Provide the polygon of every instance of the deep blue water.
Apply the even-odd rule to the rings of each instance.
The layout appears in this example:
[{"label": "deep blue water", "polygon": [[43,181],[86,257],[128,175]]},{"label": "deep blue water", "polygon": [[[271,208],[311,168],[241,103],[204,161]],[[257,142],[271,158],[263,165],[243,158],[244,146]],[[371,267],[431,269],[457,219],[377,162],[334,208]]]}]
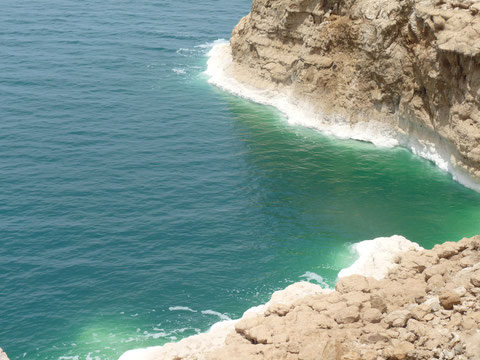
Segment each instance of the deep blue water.
[{"label": "deep blue water", "polygon": [[[369,144],[328,138],[311,130],[290,126],[275,110],[238,99],[209,85],[204,72],[209,44],[219,38],[228,38],[235,23],[250,10],[250,0],[160,1],[135,1],[3,0],[0,23],[0,344],[12,359],[116,359],[124,350],[160,344],[203,331],[220,319],[214,312],[237,318],[244,310],[267,300],[272,292],[300,279],[307,272],[315,272],[332,285],[339,270],[353,261],[347,245],[373,237],[401,234],[425,246],[480,233],[480,195],[455,183],[449,175],[402,149],[379,149]],[[175,310],[177,306],[189,307],[193,311]]]}]

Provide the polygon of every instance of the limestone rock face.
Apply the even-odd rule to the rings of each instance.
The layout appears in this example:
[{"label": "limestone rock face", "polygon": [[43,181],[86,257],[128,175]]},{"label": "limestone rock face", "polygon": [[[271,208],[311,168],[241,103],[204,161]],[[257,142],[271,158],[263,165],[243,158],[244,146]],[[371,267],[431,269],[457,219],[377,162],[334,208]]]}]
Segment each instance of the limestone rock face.
[{"label": "limestone rock face", "polygon": [[[381,281],[357,275],[342,278],[337,285],[337,290],[330,293],[316,293],[296,300],[288,307],[285,303],[279,312],[277,305],[272,305],[263,314],[237,322],[234,332],[228,335],[224,346],[204,355],[208,360],[239,359],[358,359],[480,359],[480,284],[479,280],[480,264],[480,236],[469,239],[464,239],[457,243],[446,243],[431,250],[411,250],[399,255],[397,263]],[[427,284],[434,277],[441,277],[444,286],[440,288],[434,287],[429,288]],[[427,269],[437,268],[433,275]]]},{"label": "limestone rock face", "polygon": [[235,69],[235,76],[239,81],[261,88],[281,87],[297,97],[306,100],[325,116],[341,114],[351,124],[374,119],[387,124],[404,136],[404,142],[421,140],[424,148],[441,147],[448,165],[478,178],[480,174],[480,2],[475,0],[253,0],[251,13],[241,20],[234,30],[230,42]]}]

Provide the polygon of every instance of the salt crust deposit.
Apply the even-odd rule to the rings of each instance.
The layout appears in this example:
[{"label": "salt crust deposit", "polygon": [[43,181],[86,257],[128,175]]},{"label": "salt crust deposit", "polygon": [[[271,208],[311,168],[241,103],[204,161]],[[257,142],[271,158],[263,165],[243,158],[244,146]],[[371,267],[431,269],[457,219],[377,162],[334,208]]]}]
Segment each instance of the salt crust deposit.
[{"label": "salt crust deposit", "polygon": [[401,236],[395,235],[389,238],[382,237],[371,240],[368,240],[352,245],[352,250],[358,254],[358,259],[349,267],[341,270],[338,275],[339,278],[350,276],[355,274],[359,274],[367,277],[371,277],[380,280],[386,276],[390,267],[395,261],[398,254],[412,250],[420,251],[424,249],[417,244],[412,242]]},{"label": "salt crust deposit", "polygon": [[379,147],[391,147],[400,146],[408,149],[416,155],[431,161],[436,164],[439,168],[452,174],[454,179],[467,187],[480,192],[480,180],[471,176],[468,172],[452,163],[451,155],[454,150],[439,137],[435,136],[425,128],[417,127],[412,123],[410,127],[416,129],[408,134],[394,127],[390,123],[373,120],[351,123],[344,115],[327,115],[321,113],[307,101],[300,99],[294,95],[290,87],[277,84],[266,85],[262,82],[262,87],[255,87],[239,81],[235,71],[231,48],[228,42],[216,41],[209,53],[206,73],[209,77],[209,82],[214,85],[233,94],[258,103],[275,107],[283,113],[290,124],[303,126],[321,131],[323,133],[343,139],[351,139],[370,142]]},{"label": "salt crust deposit", "polygon": [[2,349],[1,347],[0,349],[0,360],[9,360],[6,354]]},{"label": "salt crust deposit", "polygon": [[[176,343],[168,343],[162,346],[131,350],[124,353],[118,360],[164,360],[181,358],[182,359],[204,359],[205,354],[224,345],[227,335],[235,331],[235,325],[240,321],[263,314],[274,305],[291,304],[298,300],[313,295],[332,293],[333,289],[325,289],[318,285],[303,281],[293,284],[282,290],[273,293],[270,301],[265,304],[250,308],[243,315],[241,319],[222,321],[213,325],[208,332],[186,338]],[[341,271],[339,277],[356,274],[373,277],[379,279],[386,275],[389,269],[396,265],[394,261],[398,254],[405,251],[422,249],[419,245],[408,240],[401,236],[395,235],[391,237],[384,237],[365,241],[352,245],[352,250],[358,253],[359,257],[353,265]]]}]

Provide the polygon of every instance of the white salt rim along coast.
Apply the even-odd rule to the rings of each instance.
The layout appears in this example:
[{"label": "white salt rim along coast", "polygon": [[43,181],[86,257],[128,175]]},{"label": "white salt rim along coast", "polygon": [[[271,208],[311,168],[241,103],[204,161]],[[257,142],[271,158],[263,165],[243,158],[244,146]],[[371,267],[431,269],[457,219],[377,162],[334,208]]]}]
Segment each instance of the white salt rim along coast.
[{"label": "white salt rim along coast", "polygon": [[379,147],[391,147],[400,146],[408,149],[414,154],[433,162],[441,169],[450,173],[454,179],[463,185],[476,191],[480,192],[480,179],[475,179],[464,169],[455,165],[451,160],[451,152],[448,145],[438,136],[427,132],[427,130],[411,122],[412,129],[408,135],[388,124],[379,121],[373,120],[351,124],[342,116],[326,116],[313,109],[312,105],[292,96],[291,91],[286,87],[273,87],[267,90],[259,89],[239,82],[232,74],[234,64],[229,43],[225,40],[216,40],[208,54],[207,69],[205,73],[209,78],[209,83],[235,95],[258,103],[275,107],[285,115],[289,123],[293,125],[299,125],[318,130],[325,134],[344,139],[352,139],[370,142]]},{"label": "white salt rim along coast", "polygon": [[[208,332],[188,337],[176,343],[170,343],[160,346],[131,350],[124,353],[118,360],[138,360],[173,359],[178,356],[187,359],[202,359],[204,354],[224,345],[225,339],[230,332],[234,331],[235,323],[240,320],[262,314],[273,304],[290,304],[297,300],[309,295],[331,293],[333,289],[325,289],[318,285],[303,281],[292,284],[284,289],[273,293],[270,301],[265,304],[250,308],[243,315],[241,319],[221,321],[213,325]],[[340,271],[339,277],[347,276],[356,274],[380,279],[385,276],[390,268],[396,265],[394,261],[396,256],[400,253],[411,250],[423,250],[419,245],[401,236],[395,235],[391,237],[383,237],[365,241],[352,245],[352,250],[358,254],[358,258],[351,266]]]},{"label": "white salt rim along coast", "polygon": [[371,240],[362,241],[351,246],[351,250],[359,257],[351,266],[343,269],[338,273],[338,278],[346,277],[351,275],[358,274],[368,277],[372,277],[378,280],[382,279],[388,274],[388,270],[395,264],[395,258],[401,253],[413,250],[420,251],[424,249],[416,243],[410,241],[402,236],[394,235],[390,237],[382,237]]}]

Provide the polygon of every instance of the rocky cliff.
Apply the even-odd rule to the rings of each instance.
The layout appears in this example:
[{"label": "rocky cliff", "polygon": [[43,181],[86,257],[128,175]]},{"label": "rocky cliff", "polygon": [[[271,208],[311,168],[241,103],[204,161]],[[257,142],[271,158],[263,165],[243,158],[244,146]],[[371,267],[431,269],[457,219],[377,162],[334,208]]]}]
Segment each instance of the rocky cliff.
[{"label": "rocky cliff", "polygon": [[439,166],[451,172],[466,185],[478,188],[480,173],[480,1],[470,0],[254,0],[251,13],[240,21],[234,30],[230,42],[233,61],[231,73],[239,82],[264,90],[278,89],[311,106],[313,111],[322,115],[322,120],[334,124],[344,122],[351,126],[374,121],[385,127],[400,145],[410,148],[418,154],[435,161]]}]

